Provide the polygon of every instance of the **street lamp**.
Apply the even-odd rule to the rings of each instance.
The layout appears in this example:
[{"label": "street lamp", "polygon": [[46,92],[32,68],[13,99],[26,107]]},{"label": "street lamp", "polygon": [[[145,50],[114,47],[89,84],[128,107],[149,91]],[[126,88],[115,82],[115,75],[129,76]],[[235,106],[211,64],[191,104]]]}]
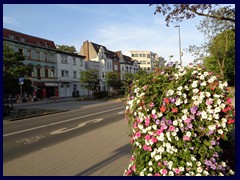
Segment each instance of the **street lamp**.
[{"label": "street lamp", "polygon": [[179,31],[179,50],[180,60],[180,64],[182,67],[182,62],[181,55],[182,57],[181,52],[181,43],[180,30],[180,25],[178,25],[174,27],[178,27]]}]

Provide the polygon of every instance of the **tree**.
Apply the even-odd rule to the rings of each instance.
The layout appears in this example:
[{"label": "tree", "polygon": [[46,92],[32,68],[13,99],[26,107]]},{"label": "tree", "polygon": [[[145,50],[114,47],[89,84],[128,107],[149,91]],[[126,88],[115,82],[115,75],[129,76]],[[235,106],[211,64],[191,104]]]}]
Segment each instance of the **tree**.
[{"label": "tree", "polygon": [[[235,23],[235,7],[228,5],[222,8],[221,7],[222,11],[221,13],[215,13],[219,10],[220,6],[219,4],[169,4],[156,4],[156,9],[154,13],[155,14],[159,13],[166,17],[165,18],[166,25],[169,26],[169,23],[173,23],[173,21],[180,22],[185,19],[191,19],[197,16],[202,16],[215,19],[218,20],[222,20],[231,22]],[[150,4],[151,7],[154,4]],[[234,18],[233,16],[234,13]]]},{"label": "tree", "polygon": [[80,80],[81,86],[85,88],[86,89],[93,91],[93,96],[96,91],[98,86],[99,86],[99,75],[98,70],[94,69],[89,69],[85,71],[81,71],[80,76]]},{"label": "tree", "polygon": [[68,53],[77,53],[75,46],[60,45],[56,45],[57,49],[57,50],[62,51]]},{"label": "tree", "polygon": [[120,90],[122,86],[122,83],[120,79],[119,80],[119,76],[118,72],[114,71],[109,71],[111,72],[107,72],[105,78],[106,84],[111,87],[116,91]]},{"label": "tree", "polygon": [[234,75],[235,67],[234,69],[235,59],[235,34],[232,30],[227,30],[215,36],[212,40],[209,45],[209,50],[210,56],[204,59],[204,65],[209,69],[213,71],[218,72],[220,73],[221,77],[227,80],[232,80],[234,79]]},{"label": "tree", "polygon": [[[24,56],[21,54],[17,52],[16,52],[8,46],[4,44],[3,51],[3,93],[4,99],[9,99],[9,97],[13,97],[13,94],[19,93],[19,91],[18,78],[23,77],[32,72],[33,68],[32,66],[24,64],[23,62],[24,60]],[[28,85],[30,81],[24,81],[27,82]],[[27,87],[26,91],[28,89]]]}]

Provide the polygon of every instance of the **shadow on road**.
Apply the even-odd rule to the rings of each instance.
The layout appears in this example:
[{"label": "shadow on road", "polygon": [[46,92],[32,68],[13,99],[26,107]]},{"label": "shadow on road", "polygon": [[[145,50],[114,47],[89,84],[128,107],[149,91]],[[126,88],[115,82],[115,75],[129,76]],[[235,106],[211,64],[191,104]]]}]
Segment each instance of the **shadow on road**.
[{"label": "shadow on road", "polygon": [[112,162],[113,162],[118,159],[125,155],[127,155],[131,153],[131,146],[128,142],[128,144],[126,144],[119,148],[115,150],[113,155],[106,159],[98,163],[83,171],[76,175],[77,176],[88,176]]}]

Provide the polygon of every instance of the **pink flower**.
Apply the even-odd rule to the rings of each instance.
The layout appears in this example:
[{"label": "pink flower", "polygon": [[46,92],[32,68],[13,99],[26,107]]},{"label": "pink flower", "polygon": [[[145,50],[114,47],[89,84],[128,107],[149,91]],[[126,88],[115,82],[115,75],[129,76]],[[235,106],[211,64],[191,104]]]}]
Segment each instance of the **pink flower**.
[{"label": "pink flower", "polygon": [[175,127],[171,125],[169,128],[170,131],[175,131]]},{"label": "pink flower", "polygon": [[154,103],[152,101],[149,106],[152,108],[153,106],[154,108]]},{"label": "pink flower", "polygon": [[153,176],[161,176],[159,175],[161,174],[157,173]]},{"label": "pink flower", "polygon": [[226,102],[229,104],[231,104],[232,100],[231,98],[228,98]]},{"label": "pink flower", "polygon": [[131,175],[132,171],[129,169],[128,171],[127,169],[126,176]]},{"label": "pink flower", "polygon": [[147,145],[144,145],[143,148],[145,151],[148,149]]},{"label": "pink flower", "polygon": [[206,105],[210,105],[214,102],[213,101],[212,99],[208,99],[207,101],[206,99]]},{"label": "pink flower", "polygon": [[151,114],[151,116],[153,119],[157,119],[157,115],[155,114]]},{"label": "pink flower", "polygon": [[134,127],[135,130],[137,127],[137,123],[135,122],[133,127]]},{"label": "pink flower", "polygon": [[188,141],[191,139],[187,136],[185,136],[184,135],[183,140]]},{"label": "pink flower", "polygon": [[149,87],[146,85],[142,88],[145,90]]},{"label": "pink flower", "polygon": [[157,135],[160,135],[162,133],[162,129],[158,129],[157,131]]},{"label": "pink flower", "polygon": [[192,119],[188,118],[187,119],[183,121],[187,124],[188,124],[192,121],[190,120]]},{"label": "pink flower", "polygon": [[136,170],[136,164],[134,164],[131,169],[134,171]]},{"label": "pink flower", "polygon": [[174,171],[177,175],[178,174],[180,173],[180,170],[177,168],[175,168]]},{"label": "pink flower", "polygon": [[148,151],[152,151],[152,148],[150,147],[148,147]]},{"label": "pink flower", "polygon": [[140,118],[138,117],[136,118],[138,123],[141,123],[142,122]]},{"label": "pink flower", "polygon": [[157,139],[154,137],[152,137],[151,140],[154,144],[155,143],[157,142]]},{"label": "pink flower", "polygon": [[148,126],[149,126],[150,122],[150,118],[148,116],[145,121],[145,125]]},{"label": "pink flower", "polygon": [[149,134],[145,136],[145,140],[148,140],[146,141],[150,140],[151,136]]},{"label": "pink flower", "polygon": [[166,169],[162,169],[161,172],[164,176],[165,175],[167,174],[167,170]]},{"label": "pink flower", "polygon": [[141,133],[139,132],[137,132],[136,135],[137,138],[140,138],[141,137]]}]

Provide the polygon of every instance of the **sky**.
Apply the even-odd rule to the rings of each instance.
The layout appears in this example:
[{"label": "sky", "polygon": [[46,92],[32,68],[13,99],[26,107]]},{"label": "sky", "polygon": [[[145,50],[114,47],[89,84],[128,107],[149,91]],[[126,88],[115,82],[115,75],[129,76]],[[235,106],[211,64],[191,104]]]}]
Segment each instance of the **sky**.
[{"label": "sky", "polygon": [[120,51],[124,52],[130,50],[144,50],[156,53],[168,61],[173,54],[171,61],[179,61],[179,29],[174,26],[180,25],[181,48],[183,53],[182,59],[183,65],[187,65],[195,59],[185,49],[192,45],[199,46],[204,43],[204,35],[197,30],[197,26],[202,18],[198,17],[190,20],[185,20],[179,23],[173,22],[168,28],[165,23],[165,17],[160,14],[154,15],[155,7],[147,4],[3,4],[3,27],[26,34],[54,41],[55,45],[63,45],[74,46],[79,53],[82,43],[87,40],[105,46],[108,50],[115,51]]}]

